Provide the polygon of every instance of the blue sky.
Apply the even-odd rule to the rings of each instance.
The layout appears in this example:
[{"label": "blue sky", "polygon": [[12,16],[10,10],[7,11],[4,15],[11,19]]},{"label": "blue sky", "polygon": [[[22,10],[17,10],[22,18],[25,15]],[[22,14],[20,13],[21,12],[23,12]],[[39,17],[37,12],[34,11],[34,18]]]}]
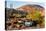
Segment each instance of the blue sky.
[{"label": "blue sky", "polygon": [[44,3],[34,2],[30,2],[18,1],[7,1],[7,7],[10,8],[10,4],[14,5],[13,6],[13,8],[17,8],[24,5],[29,4],[37,4],[43,6],[44,6]]},{"label": "blue sky", "polygon": [[10,8],[10,4],[14,4],[13,5],[14,8],[19,6],[27,2],[15,1],[7,1],[7,7]]},{"label": "blue sky", "polygon": [[45,0],[4,0],[7,1],[27,1],[38,2],[46,2]]}]

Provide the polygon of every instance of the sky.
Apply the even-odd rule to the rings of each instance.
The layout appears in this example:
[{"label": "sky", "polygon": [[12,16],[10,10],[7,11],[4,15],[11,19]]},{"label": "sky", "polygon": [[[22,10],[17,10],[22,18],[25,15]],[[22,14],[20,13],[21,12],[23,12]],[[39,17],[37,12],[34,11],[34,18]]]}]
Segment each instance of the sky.
[{"label": "sky", "polygon": [[35,2],[33,1],[37,2],[35,1],[40,2],[45,2],[46,0],[5,0],[8,1],[32,1]]},{"label": "sky", "polygon": [[44,7],[45,6],[43,2],[32,2],[20,1],[7,1],[7,5],[6,3],[8,9],[9,7],[10,9],[10,4],[14,5],[13,6],[12,8],[17,8],[24,5],[29,4],[36,4],[40,5]]}]

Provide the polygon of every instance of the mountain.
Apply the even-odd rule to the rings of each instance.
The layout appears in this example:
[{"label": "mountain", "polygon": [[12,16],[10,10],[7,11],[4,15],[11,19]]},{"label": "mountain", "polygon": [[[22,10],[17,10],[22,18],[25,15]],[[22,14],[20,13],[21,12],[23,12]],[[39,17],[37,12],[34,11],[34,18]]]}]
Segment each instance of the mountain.
[{"label": "mountain", "polygon": [[16,8],[16,9],[21,11],[28,12],[28,13],[30,12],[34,13],[33,12],[37,10],[42,14],[43,17],[45,13],[44,7],[39,5],[32,5],[28,4],[30,5],[24,5],[20,7]]}]

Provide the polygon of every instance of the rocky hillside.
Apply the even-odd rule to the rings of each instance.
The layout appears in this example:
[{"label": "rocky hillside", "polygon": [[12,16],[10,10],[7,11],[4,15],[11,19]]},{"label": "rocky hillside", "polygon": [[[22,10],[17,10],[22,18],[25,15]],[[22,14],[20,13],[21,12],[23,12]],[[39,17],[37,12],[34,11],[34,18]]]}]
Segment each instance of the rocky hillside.
[{"label": "rocky hillside", "polygon": [[26,5],[22,6],[18,8],[15,9],[20,10],[26,12],[32,12],[32,13],[37,10],[41,13],[42,16],[44,16],[45,12],[43,7],[39,5]]}]

